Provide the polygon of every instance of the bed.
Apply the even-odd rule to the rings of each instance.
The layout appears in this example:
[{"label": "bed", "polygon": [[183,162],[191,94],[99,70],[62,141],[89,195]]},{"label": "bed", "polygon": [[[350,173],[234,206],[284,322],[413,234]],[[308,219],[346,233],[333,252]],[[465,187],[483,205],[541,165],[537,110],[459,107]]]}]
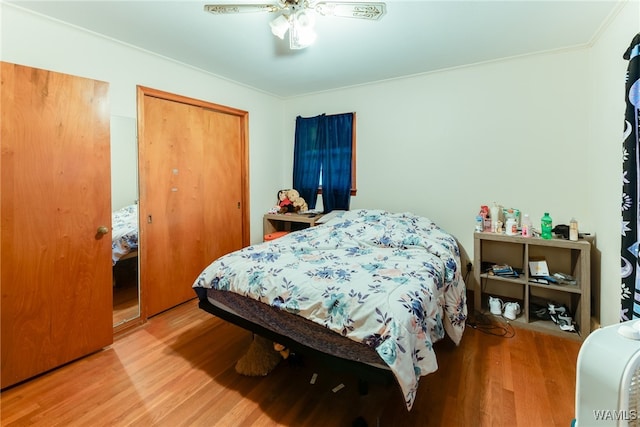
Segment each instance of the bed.
[{"label": "bed", "polygon": [[390,373],[400,387],[407,409],[413,406],[420,377],[438,370],[433,344],[447,336],[458,345],[464,332],[467,310],[465,285],[461,275],[459,249],[455,239],[427,218],[408,213],[395,213],[379,210],[354,210],[343,212],[324,224],[291,233],[275,240],[253,245],[219,258],[205,268],[193,284],[202,309],[283,344],[310,348],[333,359],[377,373]]},{"label": "bed", "polygon": [[117,262],[138,256],[138,204],[132,204],[117,210],[112,213],[112,264],[115,266]]}]

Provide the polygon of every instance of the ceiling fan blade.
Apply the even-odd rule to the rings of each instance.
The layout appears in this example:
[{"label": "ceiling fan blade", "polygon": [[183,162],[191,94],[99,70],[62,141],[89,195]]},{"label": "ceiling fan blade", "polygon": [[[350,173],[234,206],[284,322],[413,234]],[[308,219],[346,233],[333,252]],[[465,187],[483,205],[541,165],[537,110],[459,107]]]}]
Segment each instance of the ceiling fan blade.
[{"label": "ceiling fan blade", "polygon": [[226,14],[245,13],[268,12],[274,12],[282,8],[276,4],[210,4],[204,6],[204,11],[216,14]]},{"label": "ceiling fan blade", "polygon": [[315,5],[315,10],[322,15],[364,19],[374,20],[378,20],[385,14],[386,10],[385,3],[381,2],[355,3],[356,2],[320,2]]}]

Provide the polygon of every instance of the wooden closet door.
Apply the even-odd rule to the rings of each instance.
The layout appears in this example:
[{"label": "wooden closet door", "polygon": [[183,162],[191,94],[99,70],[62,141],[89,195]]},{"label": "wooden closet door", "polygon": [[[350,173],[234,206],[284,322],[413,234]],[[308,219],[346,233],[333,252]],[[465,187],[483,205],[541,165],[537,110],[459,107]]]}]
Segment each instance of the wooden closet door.
[{"label": "wooden closet door", "polygon": [[149,317],[195,297],[192,284],[204,267],[218,257],[248,244],[247,168],[245,119],[246,113],[192,99],[139,87],[140,193],[141,229],[139,250],[143,315]]},{"label": "wooden closet door", "polygon": [[1,150],[1,309],[1,387],[6,387],[100,349],[112,343],[111,234],[97,234],[98,226],[111,226],[110,193],[110,145],[108,83],[2,62],[1,67]]},{"label": "wooden closet door", "polygon": [[[204,261],[207,265],[215,259],[249,244],[248,240],[244,243],[243,234],[248,228],[244,223],[243,207],[245,190],[244,185],[244,168],[243,159],[244,151],[242,129],[242,119],[236,115],[206,109],[202,109],[205,124],[203,128],[204,156],[203,174],[205,185],[205,193],[203,197],[205,228],[208,238],[204,240],[205,244],[205,256]],[[218,143],[207,143],[213,140]]]}]

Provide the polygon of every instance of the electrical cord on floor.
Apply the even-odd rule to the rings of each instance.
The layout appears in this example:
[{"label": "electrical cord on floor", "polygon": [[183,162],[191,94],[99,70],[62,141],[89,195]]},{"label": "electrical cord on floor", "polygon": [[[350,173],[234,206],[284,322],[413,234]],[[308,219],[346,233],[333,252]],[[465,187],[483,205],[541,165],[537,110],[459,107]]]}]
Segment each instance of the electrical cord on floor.
[{"label": "electrical cord on floor", "polygon": [[467,326],[486,334],[506,338],[511,338],[515,336],[515,330],[509,321],[501,322],[495,322],[488,316],[481,312],[477,312],[474,321],[466,323]]}]

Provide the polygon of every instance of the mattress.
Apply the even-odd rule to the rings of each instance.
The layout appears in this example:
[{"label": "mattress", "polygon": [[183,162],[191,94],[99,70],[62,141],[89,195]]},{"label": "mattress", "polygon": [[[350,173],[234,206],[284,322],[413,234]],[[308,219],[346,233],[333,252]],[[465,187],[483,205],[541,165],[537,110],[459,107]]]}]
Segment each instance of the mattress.
[{"label": "mattress", "polygon": [[[275,240],[254,245],[221,257],[205,268],[192,286],[206,290],[210,302],[220,301],[228,293],[257,302],[279,312],[286,313],[289,324],[283,332],[302,342],[310,342],[315,332],[292,332],[294,323],[313,323],[340,338],[347,338],[359,346],[373,349],[377,356],[363,363],[384,363],[393,373],[401,389],[408,409],[412,408],[420,377],[437,370],[437,360],[432,344],[448,335],[457,345],[462,337],[467,314],[465,285],[461,276],[459,250],[455,239],[427,218],[408,213],[394,213],[378,210],[357,210],[342,212],[325,224],[294,232]],[[253,321],[263,315],[254,305],[242,313]],[[338,355],[346,345],[343,340],[330,351]],[[279,320],[267,327],[275,329]],[[355,356],[345,353],[346,359]]]}]

